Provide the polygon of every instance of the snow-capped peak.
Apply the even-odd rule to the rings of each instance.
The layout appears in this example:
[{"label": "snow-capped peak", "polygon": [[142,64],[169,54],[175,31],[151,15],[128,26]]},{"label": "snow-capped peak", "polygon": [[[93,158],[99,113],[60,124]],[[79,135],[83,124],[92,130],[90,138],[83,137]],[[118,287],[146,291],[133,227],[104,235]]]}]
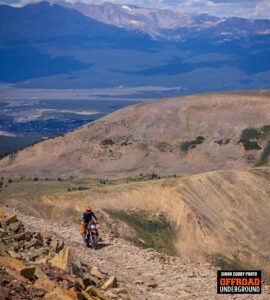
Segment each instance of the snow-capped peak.
[{"label": "snow-capped peak", "polygon": [[122,5],[121,7],[126,10],[131,11],[132,9],[127,5]]}]

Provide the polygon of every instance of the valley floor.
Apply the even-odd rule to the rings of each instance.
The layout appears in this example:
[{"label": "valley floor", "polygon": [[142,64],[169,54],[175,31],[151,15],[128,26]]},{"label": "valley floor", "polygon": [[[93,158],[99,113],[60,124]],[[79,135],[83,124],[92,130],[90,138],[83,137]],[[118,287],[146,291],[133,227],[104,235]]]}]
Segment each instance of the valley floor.
[{"label": "valley floor", "polygon": [[[216,269],[208,264],[196,264],[190,263],[179,258],[173,257],[158,253],[151,249],[140,249],[128,242],[117,237],[102,223],[100,230],[102,240],[101,245],[101,249],[95,251],[84,246],[80,235],[79,226],[68,222],[60,223],[29,216],[19,211],[15,211],[5,206],[4,209],[9,215],[15,212],[18,216],[28,228],[37,231],[46,231],[63,239],[66,245],[72,248],[81,260],[93,265],[99,266],[101,270],[117,276],[121,288],[125,288],[128,294],[121,299],[142,299],[154,300],[162,299],[166,300],[183,299],[225,299],[224,296],[218,296],[216,293]],[[244,295],[226,296],[226,299],[270,299],[270,286],[264,285],[262,295],[248,296]]]}]

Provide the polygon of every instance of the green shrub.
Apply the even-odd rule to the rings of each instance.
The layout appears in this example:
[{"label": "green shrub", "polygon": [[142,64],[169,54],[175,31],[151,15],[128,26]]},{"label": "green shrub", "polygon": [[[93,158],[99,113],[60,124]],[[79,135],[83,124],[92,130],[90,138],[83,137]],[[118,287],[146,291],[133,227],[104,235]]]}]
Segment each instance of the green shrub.
[{"label": "green shrub", "polygon": [[100,143],[104,146],[111,146],[115,144],[113,140],[111,139],[105,139]]},{"label": "green shrub", "polygon": [[148,212],[143,210],[139,211],[128,211],[106,210],[112,217],[121,220],[134,229],[139,239],[133,239],[132,242],[143,248],[152,248],[157,250],[157,251],[171,255],[177,255],[177,251],[175,247],[173,242],[176,234],[172,227],[164,215],[156,216],[152,216]]},{"label": "green shrub", "polygon": [[250,150],[260,150],[262,149],[258,143],[256,141],[244,140],[243,142],[242,140],[243,147],[244,145],[245,150],[249,151]]},{"label": "green shrub", "polygon": [[243,130],[240,140],[244,140],[259,139],[262,135],[262,134],[260,129],[252,128],[247,128]]},{"label": "green shrub", "polygon": [[255,150],[261,150],[261,148],[257,141],[254,141],[255,138],[257,140],[263,137],[262,129],[251,128],[247,128],[245,129],[244,129],[241,135],[241,137],[239,141],[239,143],[242,143],[246,151]]},{"label": "green shrub", "polygon": [[225,138],[227,139],[219,139],[215,140],[215,143],[219,144],[220,146],[225,145],[230,143],[230,138]]},{"label": "green shrub", "polygon": [[207,256],[209,262],[213,265],[217,267],[219,267],[223,270],[242,270],[247,268],[247,266],[241,262],[237,256],[233,256],[233,258],[229,258],[221,254],[217,253],[210,255]]},{"label": "green shrub", "polygon": [[203,136],[199,136],[194,140],[190,141],[186,141],[181,144],[181,150],[184,151],[184,152],[194,148],[197,148],[195,147],[199,144],[202,144],[204,141],[205,140]]},{"label": "green shrub", "polygon": [[157,147],[160,151],[161,152],[168,152],[170,149],[170,145],[166,143],[159,143],[157,146]]},{"label": "green shrub", "polygon": [[257,166],[261,166],[268,163],[269,156],[270,154],[270,139],[267,143],[266,147],[265,147],[261,156],[259,160],[256,165]]},{"label": "green shrub", "polygon": [[270,135],[270,125],[266,125],[262,127],[261,130],[262,134],[265,136],[266,136]]}]

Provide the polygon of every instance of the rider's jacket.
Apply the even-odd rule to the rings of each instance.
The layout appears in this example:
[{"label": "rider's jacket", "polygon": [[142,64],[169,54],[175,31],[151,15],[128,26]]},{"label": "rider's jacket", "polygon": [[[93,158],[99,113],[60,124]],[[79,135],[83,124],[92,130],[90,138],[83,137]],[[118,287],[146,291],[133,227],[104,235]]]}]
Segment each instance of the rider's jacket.
[{"label": "rider's jacket", "polygon": [[93,211],[89,212],[84,211],[82,215],[82,221],[83,221],[88,224],[92,219],[93,217],[96,221],[97,219],[97,218],[94,213]]}]

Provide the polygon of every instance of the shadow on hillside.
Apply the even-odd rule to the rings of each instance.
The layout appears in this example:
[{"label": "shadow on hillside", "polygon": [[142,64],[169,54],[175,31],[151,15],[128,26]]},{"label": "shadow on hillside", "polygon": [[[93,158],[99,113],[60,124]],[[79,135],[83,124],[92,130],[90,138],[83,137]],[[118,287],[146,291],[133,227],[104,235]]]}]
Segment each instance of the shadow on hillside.
[{"label": "shadow on hillside", "polygon": [[113,244],[110,243],[102,242],[99,242],[98,245],[98,249],[102,249]]}]

